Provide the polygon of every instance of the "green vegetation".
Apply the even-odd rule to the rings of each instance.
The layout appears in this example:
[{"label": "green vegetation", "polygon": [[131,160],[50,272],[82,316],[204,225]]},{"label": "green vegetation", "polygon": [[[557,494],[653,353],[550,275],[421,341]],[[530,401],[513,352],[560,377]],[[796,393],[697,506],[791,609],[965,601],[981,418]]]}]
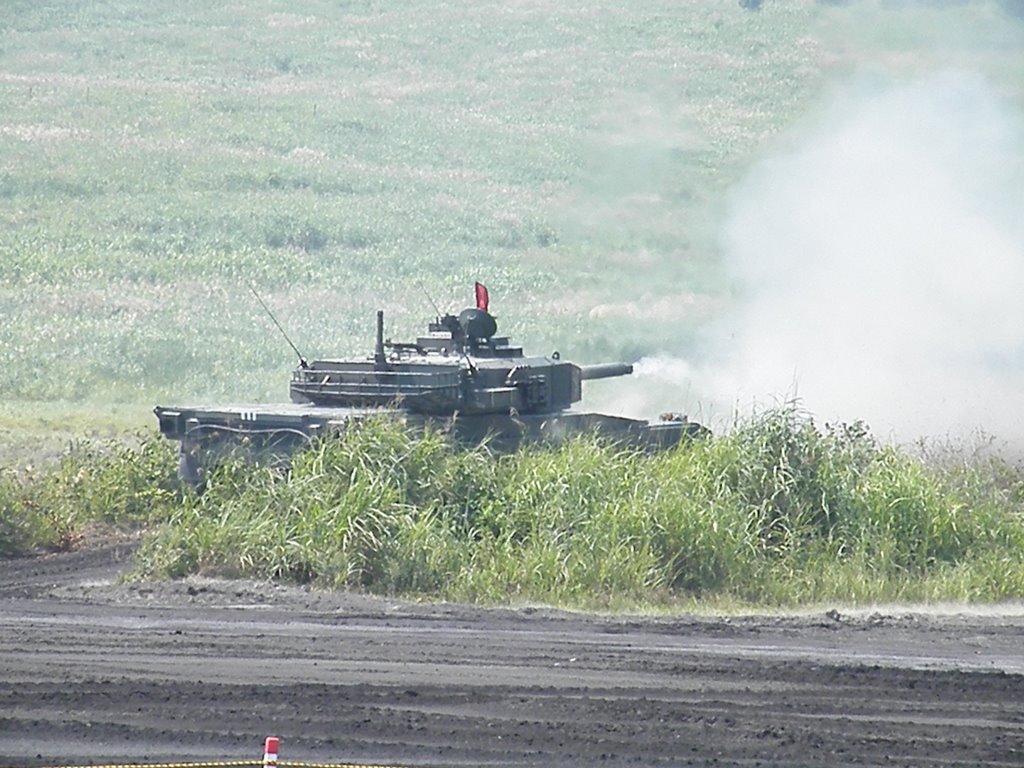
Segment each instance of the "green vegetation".
[{"label": "green vegetation", "polygon": [[0,557],[28,554],[43,549],[65,549],[77,545],[90,529],[98,526],[123,530],[135,529],[166,520],[169,508],[183,499],[176,476],[176,456],[162,438],[149,434],[129,445],[122,439],[101,442],[84,440],[71,445],[56,463],[40,468],[30,468],[19,473],[9,469],[0,473]]},{"label": "green vegetation", "polygon": [[772,2],[753,13],[734,3],[683,1],[518,4],[490,0],[459,8],[419,2],[388,4],[261,0],[228,6],[206,0],[156,5],[135,0],[33,2],[9,0],[0,13],[0,357],[0,397],[34,412],[55,400],[136,408],[140,415],[157,400],[280,399],[291,356],[247,292],[250,280],[259,287],[308,355],[365,350],[375,307],[385,306],[394,337],[410,336],[429,309],[418,282],[443,306],[461,308],[474,278],[488,282],[505,330],[532,349],[557,349],[583,362],[663,351],[686,353],[696,333],[730,298],[718,261],[718,223],[730,187],[798,120],[825,101],[830,82],[867,67],[899,79],[956,65],[982,72],[1012,100],[1021,101],[1023,24],[1004,14],[1000,3],[926,4]]},{"label": "green vegetation", "polygon": [[0,19],[0,465],[0,555],[71,544],[92,524],[153,528],[140,565],[145,573],[225,572],[483,601],[536,600],[595,605],[898,599],[994,598],[1021,593],[1021,478],[1005,463],[932,466],[851,429],[819,431],[792,410],[769,414],[724,436],[663,456],[637,456],[587,441],[495,460],[482,451],[454,453],[437,434],[415,444],[386,424],[360,430],[300,458],[286,482],[270,471],[227,466],[202,497],[182,496],[173,480],[172,448],[155,438],[78,443],[58,461],[58,448],[76,435],[115,436],[148,425],[154,402],[282,400],[291,355],[247,292],[254,282],[308,356],[368,349],[374,308],[387,309],[390,336],[410,337],[429,310],[419,284],[444,307],[460,308],[475,278],[488,283],[504,330],[531,349],[557,349],[580,362],[692,350],[698,334],[732,299],[719,259],[719,225],[733,185],[828,96],[832,82],[866,69],[897,80],[956,66],[982,74],[1011,103],[1024,104],[1024,22],[1004,12],[1010,3],[769,2],[758,12],[704,0],[526,3],[485,0],[468,5],[261,0],[226,5],[206,0],[156,4],[132,0],[7,0]]},{"label": "green vegetation", "polygon": [[731,433],[654,456],[620,450],[590,438],[495,458],[486,449],[456,450],[437,432],[416,438],[389,420],[365,423],[298,456],[289,472],[229,463],[213,474],[204,495],[182,495],[174,489],[172,450],[155,440],[110,453],[79,446],[53,472],[1,484],[0,540],[4,549],[70,541],[83,526],[95,521],[149,528],[137,561],[140,574],[167,577],[201,574],[277,579],[374,593],[486,602],[541,602],[593,608],[768,607],[834,601],[857,604],[899,600],[993,600],[1024,594],[1024,475],[998,459],[946,455],[938,467],[876,442],[860,425],[820,429],[793,407],[764,413]]}]

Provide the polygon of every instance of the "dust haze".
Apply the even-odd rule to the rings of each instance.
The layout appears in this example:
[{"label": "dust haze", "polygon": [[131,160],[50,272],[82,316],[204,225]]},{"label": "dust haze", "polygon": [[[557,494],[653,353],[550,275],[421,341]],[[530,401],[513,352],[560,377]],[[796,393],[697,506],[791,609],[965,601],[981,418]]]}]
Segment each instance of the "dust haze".
[{"label": "dust haze", "polygon": [[735,288],[732,308],[705,334],[701,354],[685,360],[670,355],[640,361],[636,373],[654,391],[671,382],[689,381],[695,397],[720,413],[797,398],[819,421],[866,421],[878,436],[900,440],[983,431],[1024,446],[1024,136],[1021,113],[978,75],[949,72],[902,84],[866,76],[833,92],[826,108],[795,130],[782,151],[756,165],[735,191],[721,231],[721,249]]}]

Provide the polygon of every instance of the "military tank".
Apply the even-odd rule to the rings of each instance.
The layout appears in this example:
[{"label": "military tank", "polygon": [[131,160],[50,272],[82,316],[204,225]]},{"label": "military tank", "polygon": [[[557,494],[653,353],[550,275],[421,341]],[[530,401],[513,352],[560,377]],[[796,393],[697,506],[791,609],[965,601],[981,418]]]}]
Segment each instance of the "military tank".
[{"label": "military tank", "polygon": [[[656,422],[570,409],[582,399],[582,381],[631,375],[633,366],[624,362],[580,365],[561,359],[557,351],[548,357],[527,355],[506,337],[497,335],[497,321],[489,311],[487,288],[476,284],[476,305],[455,315],[439,313],[423,335],[411,342],[396,342],[384,338],[384,312],[377,311],[374,353],[364,358],[307,360],[284,334],[300,359],[289,384],[290,403],[184,407],[156,406],[161,434],[180,443],[179,475],[184,482],[197,487],[203,484],[207,470],[225,455],[241,451],[248,457],[285,457],[319,437],[337,433],[355,421],[388,414],[414,429],[430,425],[448,431],[461,443],[486,443],[497,452],[513,451],[525,443],[560,440],[591,432],[618,442],[650,450],[663,449],[708,433],[705,427],[679,414],[663,414]],[[284,330],[264,305],[279,330]]]}]

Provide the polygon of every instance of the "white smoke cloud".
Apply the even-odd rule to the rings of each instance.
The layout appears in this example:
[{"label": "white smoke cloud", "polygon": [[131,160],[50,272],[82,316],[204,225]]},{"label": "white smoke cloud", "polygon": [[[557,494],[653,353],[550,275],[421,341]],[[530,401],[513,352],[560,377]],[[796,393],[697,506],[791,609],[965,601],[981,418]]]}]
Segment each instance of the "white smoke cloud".
[{"label": "white smoke cloud", "polygon": [[632,377],[619,383],[610,382],[604,391],[588,382],[588,388],[585,393],[587,406],[592,407],[598,403],[598,409],[606,408],[620,414],[638,418],[653,419],[660,413],[682,413],[695,420],[709,418],[710,414],[703,411],[699,406],[700,399],[692,384],[697,379],[698,371],[686,361],[680,358],[666,355],[657,357],[645,357],[635,363]]},{"label": "white smoke cloud", "polygon": [[907,440],[918,436],[968,432],[978,428],[1024,443],[1024,148],[1020,116],[978,77],[948,73],[907,85],[858,84],[839,93],[825,116],[799,133],[793,150],[757,165],[736,193],[723,233],[723,250],[737,287],[737,308],[710,336],[712,359],[695,370],[695,387],[721,404],[795,397],[822,420],[866,420],[877,433]]}]

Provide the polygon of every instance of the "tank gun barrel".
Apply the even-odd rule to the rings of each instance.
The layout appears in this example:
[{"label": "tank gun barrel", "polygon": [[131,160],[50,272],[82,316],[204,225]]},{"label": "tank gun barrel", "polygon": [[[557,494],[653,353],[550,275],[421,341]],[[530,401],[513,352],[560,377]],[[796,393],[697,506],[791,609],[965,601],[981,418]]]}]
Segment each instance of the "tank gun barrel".
[{"label": "tank gun barrel", "polygon": [[588,380],[608,378],[629,375],[633,373],[633,365],[626,363],[598,363],[600,364],[580,365],[582,380]]}]

